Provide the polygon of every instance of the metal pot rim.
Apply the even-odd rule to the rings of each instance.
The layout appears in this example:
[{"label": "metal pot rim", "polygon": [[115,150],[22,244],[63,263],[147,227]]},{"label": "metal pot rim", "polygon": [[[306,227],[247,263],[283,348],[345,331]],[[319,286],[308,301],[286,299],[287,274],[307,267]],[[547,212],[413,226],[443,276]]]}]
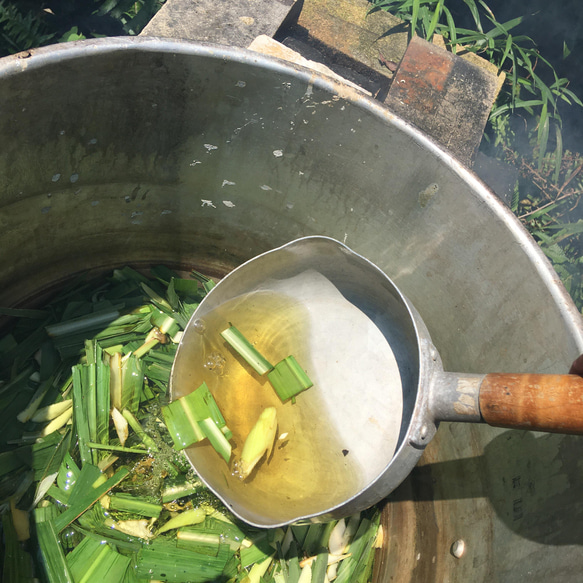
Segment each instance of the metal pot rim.
[{"label": "metal pot rim", "polygon": [[583,319],[550,262],[519,220],[485,183],[432,139],[381,104],[353,87],[310,69],[246,49],[200,42],[153,37],[106,37],[53,45],[26,51],[0,59],[0,81],[7,78],[49,65],[60,65],[69,60],[84,59],[109,53],[124,53],[130,51],[177,54],[243,63],[253,67],[258,67],[294,77],[300,81],[336,95],[350,103],[369,111],[387,125],[396,127],[432,153],[474,191],[480,196],[493,214],[512,232],[554,298],[578,347],[579,353],[583,352]]}]

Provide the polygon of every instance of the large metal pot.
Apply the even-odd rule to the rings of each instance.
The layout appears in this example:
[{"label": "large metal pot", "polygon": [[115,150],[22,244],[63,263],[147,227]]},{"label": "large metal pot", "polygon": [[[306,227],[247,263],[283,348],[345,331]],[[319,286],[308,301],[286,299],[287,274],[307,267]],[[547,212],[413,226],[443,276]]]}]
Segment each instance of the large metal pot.
[{"label": "large metal pot", "polygon": [[[343,241],[383,269],[418,309],[447,368],[477,373],[494,371],[564,372],[583,348],[583,326],[579,315],[538,247],[509,212],[478,179],[427,138],[371,100],[318,74],[246,51],[158,39],[102,39],[39,50],[0,60],[0,304],[18,304],[82,270],[125,264],[164,263],[222,274],[258,253],[304,235],[323,234]],[[579,581],[582,568],[583,467],[580,463],[581,438],[453,424],[442,427],[411,477],[391,496],[385,507],[386,546],[378,563],[377,581],[412,582],[454,582]]]}]

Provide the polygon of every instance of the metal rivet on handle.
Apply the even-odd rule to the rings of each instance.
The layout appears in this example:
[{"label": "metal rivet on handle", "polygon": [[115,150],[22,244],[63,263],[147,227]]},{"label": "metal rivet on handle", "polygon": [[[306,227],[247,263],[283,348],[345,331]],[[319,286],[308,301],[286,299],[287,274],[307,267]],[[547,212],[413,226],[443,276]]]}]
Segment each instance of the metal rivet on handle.
[{"label": "metal rivet on handle", "polygon": [[451,553],[454,557],[459,559],[460,558],[464,555],[466,548],[465,542],[462,539],[458,539],[452,544],[451,549]]}]

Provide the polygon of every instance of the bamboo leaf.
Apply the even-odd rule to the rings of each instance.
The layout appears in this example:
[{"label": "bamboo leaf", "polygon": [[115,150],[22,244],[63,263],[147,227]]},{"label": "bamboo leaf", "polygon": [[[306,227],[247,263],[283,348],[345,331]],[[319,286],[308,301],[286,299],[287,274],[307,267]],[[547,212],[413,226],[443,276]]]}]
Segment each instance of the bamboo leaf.
[{"label": "bamboo leaf", "polygon": [[474,0],[463,0],[470,10],[478,31],[483,33],[483,30],[480,17],[478,8]]},{"label": "bamboo leaf", "polygon": [[444,0],[439,0],[433,14],[429,27],[426,33],[426,39],[431,41],[436,27],[440,19],[444,3]]},{"label": "bamboo leaf", "polygon": [[445,12],[448,29],[447,28],[452,48],[452,51],[455,55],[457,44],[457,32],[455,23],[452,15],[448,8],[444,4],[443,9],[444,14]]},{"label": "bamboo leaf", "polygon": [[539,123],[538,138],[539,150],[538,161],[538,165],[539,169],[542,167],[547,146],[549,131],[549,126],[550,122],[547,111],[547,103],[544,103],[541,111]]},{"label": "bamboo leaf", "polygon": [[563,149],[562,132],[559,124],[555,124],[555,130],[556,148],[554,154],[554,159],[555,165],[552,179],[555,184],[557,184],[559,180],[560,175],[562,166],[563,154]]},{"label": "bamboo leaf", "polygon": [[500,69],[502,68],[512,49],[513,40],[512,35],[508,35],[507,37],[504,51],[499,61],[498,68]]},{"label": "bamboo leaf", "polygon": [[411,37],[415,36],[417,32],[417,24],[420,6],[420,0],[413,0],[412,8],[411,21],[411,26],[410,31]]}]

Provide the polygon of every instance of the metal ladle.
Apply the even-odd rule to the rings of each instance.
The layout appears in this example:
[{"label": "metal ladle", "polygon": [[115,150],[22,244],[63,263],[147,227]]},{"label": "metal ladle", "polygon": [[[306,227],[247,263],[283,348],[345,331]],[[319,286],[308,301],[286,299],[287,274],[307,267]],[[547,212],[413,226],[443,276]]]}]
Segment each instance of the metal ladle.
[{"label": "metal ladle", "polygon": [[[308,520],[320,521],[347,516],[376,504],[397,487],[413,469],[442,421],[484,422],[494,426],[576,434],[583,434],[583,378],[573,375],[504,374],[465,374],[444,372],[440,357],[420,316],[391,280],[377,266],[334,239],[315,236],[302,238],[251,259],[231,272],[213,288],[196,309],[180,342],[170,380],[171,399],[189,393],[205,380],[218,402],[244,416],[245,405],[257,395],[267,395],[267,383],[261,383],[234,403],[220,391],[229,375],[249,374],[218,335],[228,325],[227,316],[237,325],[236,314],[239,309],[271,328],[268,334],[251,326],[250,338],[262,352],[268,350],[269,338],[297,337],[292,351],[314,382],[314,386],[298,395],[296,403],[281,403],[279,437],[272,452],[249,479],[242,482],[211,447],[197,444],[185,451],[196,473],[236,516],[257,527],[273,527]],[[304,483],[285,492],[285,485],[302,471]],[[279,468],[276,482],[265,482],[271,466]],[[310,437],[302,450],[302,430]],[[293,417],[282,427],[290,410]],[[291,457],[296,446],[296,466]]]}]

